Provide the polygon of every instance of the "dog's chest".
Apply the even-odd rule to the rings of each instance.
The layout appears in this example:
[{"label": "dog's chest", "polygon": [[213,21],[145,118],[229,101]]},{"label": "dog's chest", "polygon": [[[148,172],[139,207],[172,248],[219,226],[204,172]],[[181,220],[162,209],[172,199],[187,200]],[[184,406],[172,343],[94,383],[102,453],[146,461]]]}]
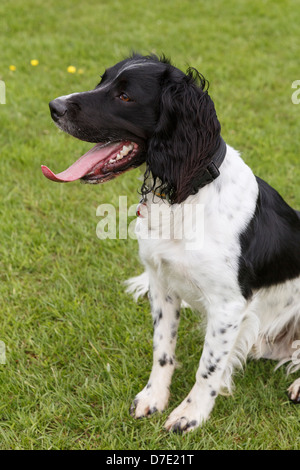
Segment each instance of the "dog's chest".
[{"label": "dog's chest", "polygon": [[[140,207],[140,217],[138,218],[136,230],[138,236],[141,260],[154,271],[156,276],[163,282],[167,280],[169,288],[173,289],[185,300],[191,304],[197,299],[204,297],[217,287],[216,279],[225,276],[229,280],[236,271],[237,258],[239,254],[238,245],[232,243],[233,237],[225,227],[221,216],[214,217],[214,211],[205,209],[204,205],[199,203],[183,207],[171,208],[165,204],[153,204],[149,207],[145,206]],[[196,309],[200,305],[195,305]]]},{"label": "dog's chest", "polygon": [[184,203],[171,206],[158,198],[150,197],[146,204],[140,206],[140,216],[137,220],[136,230],[139,243],[141,260],[152,270],[162,283],[167,280],[169,287],[175,289],[185,300],[187,293],[191,299],[199,298],[199,294],[209,300],[214,296],[227,298],[230,293],[239,292],[238,276],[239,260],[241,253],[240,235],[247,226],[254,214],[258,193],[258,188],[256,180],[251,170],[240,158],[236,153],[229,148],[228,153],[222,167],[222,172],[217,180],[201,189],[197,194],[186,199]]}]

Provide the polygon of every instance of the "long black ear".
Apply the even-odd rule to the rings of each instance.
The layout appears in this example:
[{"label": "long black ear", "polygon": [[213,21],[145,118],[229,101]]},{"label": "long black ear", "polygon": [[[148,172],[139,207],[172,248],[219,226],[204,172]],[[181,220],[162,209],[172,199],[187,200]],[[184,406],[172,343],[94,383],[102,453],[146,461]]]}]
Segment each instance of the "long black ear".
[{"label": "long black ear", "polygon": [[151,172],[156,185],[161,181],[161,189],[169,198],[172,203],[179,203],[183,201],[194,192],[193,183],[204,171],[219,143],[221,126],[217,118],[213,102],[209,96],[206,89],[207,83],[203,76],[194,69],[188,69],[187,75],[171,72],[163,85],[161,98],[160,115],[155,132],[149,142],[147,159],[148,167]]}]

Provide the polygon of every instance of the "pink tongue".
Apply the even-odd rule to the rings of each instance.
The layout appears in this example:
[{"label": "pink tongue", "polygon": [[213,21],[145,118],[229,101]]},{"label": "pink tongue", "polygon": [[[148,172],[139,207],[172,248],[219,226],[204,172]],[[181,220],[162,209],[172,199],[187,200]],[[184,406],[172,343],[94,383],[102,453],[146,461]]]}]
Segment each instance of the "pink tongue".
[{"label": "pink tongue", "polygon": [[82,156],[67,169],[61,173],[55,174],[47,167],[43,165],[41,167],[43,173],[45,177],[53,181],[58,182],[71,182],[77,180],[81,178],[87,174],[92,171],[95,166],[102,161],[107,159],[110,155],[115,153],[120,146],[120,142],[116,143],[107,145],[103,144],[98,144]]}]

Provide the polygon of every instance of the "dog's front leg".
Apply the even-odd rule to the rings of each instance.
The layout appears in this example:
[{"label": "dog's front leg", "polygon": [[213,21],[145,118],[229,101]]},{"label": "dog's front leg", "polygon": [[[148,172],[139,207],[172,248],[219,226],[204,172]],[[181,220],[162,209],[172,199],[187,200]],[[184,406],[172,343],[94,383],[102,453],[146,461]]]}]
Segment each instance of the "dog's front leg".
[{"label": "dog's front leg", "polygon": [[236,357],[237,359],[236,350],[237,340],[239,335],[245,333],[242,327],[242,321],[244,317],[245,309],[245,304],[243,299],[239,302],[229,303],[224,310],[217,306],[215,312],[209,312],[204,346],[197,373],[196,374],[196,382],[192,389],[186,398],[170,415],[165,426],[169,430],[180,432],[185,432],[193,430],[207,420],[212,409],[216,398],[224,381],[224,376],[228,371],[232,372],[231,367]]},{"label": "dog's front leg", "polygon": [[130,411],[132,416],[139,418],[149,415],[157,411],[162,411],[167,407],[169,396],[169,389],[175,366],[175,351],[180,312],[181,299],[174,293],[170,292],[159,283],[157,279],[150,279],[149,300],[150,301],[154,332],[153,337],[153,365],[149,380],[144,389],[136,396]]}]

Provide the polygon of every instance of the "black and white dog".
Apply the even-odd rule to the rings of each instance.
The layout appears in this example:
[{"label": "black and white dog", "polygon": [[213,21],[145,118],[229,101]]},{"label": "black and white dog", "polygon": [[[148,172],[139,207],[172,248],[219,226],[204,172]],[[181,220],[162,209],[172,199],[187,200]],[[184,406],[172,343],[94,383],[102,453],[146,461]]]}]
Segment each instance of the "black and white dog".
[{"label": "black and white dog", "polygon": [[[275,190],[253,174],[236,150],[225,144],[220,134],[221,129],[213,103],[207,92],[205,79],[194,69],[189,69],[186,74],[171,65],[168,60],[154,56],[133,55],[105,71],[101,81],[93,90],[60,97],[50,103],[52,118],[61,129],[73,136],[97,144],[68,169],[56,175],[46,167],[42,167],[44,175],[54,181],[65,182],[80,179],[88,183],[102,183],[146,162],[141,204],[138,211],[137,229],[141,259],[145,267],[145,274],[129,281],[131,290],[140,293],[148,291],[154,325],[153,366],[149,380],[144,389],[137,395],[131,408],[132,415],[139,418],[167,408],[171,380],[175,365],[175,346],[182,300],[207,316],[205,341],[194,386],[183,401],[170,415],[165,428],[175,431],[191,431],[208,418],[217,396],[224,388],[230,390],[233,370],[250,355],[255,358],[268,358],[289,363],[288,372],[294,372],[300,368],[298,352],[300,344],[300,213],[289,207]],[[296,403],[300,401],[300,378],[289,387],[289,398]],[[165,228],[169,236],[160,236]]]}]

